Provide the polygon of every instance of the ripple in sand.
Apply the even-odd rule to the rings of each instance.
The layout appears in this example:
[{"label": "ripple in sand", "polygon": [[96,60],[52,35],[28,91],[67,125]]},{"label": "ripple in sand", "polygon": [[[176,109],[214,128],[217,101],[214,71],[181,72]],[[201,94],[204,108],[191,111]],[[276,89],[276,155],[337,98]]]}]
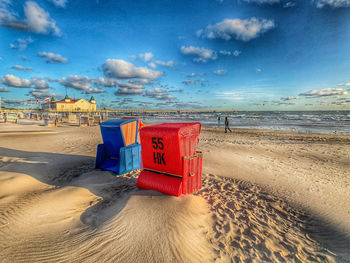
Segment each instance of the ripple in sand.
[{"label": "ripple in sand", "polygon": [[[294,208],[284,201],[263,191],[258,187],[252,184],[229,178],[224,178],[212,175],[204,176],[203,188],[197,194],[205,198],[210,205],[214,224],[208,238],[216,252],[217,260],[226,260],[234,262],[348,262],[350,247],[349,239],[337,233],[328,225],[308,215],[304,212]],[[335,250],[339,250],[338,254],[323,248],[332,244]]]}]

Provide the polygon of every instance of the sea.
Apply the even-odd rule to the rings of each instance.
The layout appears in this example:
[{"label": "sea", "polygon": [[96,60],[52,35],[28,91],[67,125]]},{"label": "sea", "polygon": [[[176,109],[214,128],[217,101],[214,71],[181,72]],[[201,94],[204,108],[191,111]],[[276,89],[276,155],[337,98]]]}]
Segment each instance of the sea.
[{"label": "sea", "polygon": [[[350,135],[350,111],[239,111],[237,112],[200,112],[202,113],[195,112],[191,113],[181,112],[163,113],[165,112],[136,114],[134,116],[139,118],[147,123],[182,122],[200,122],[204,125],[211,126],[218,126],[223,127],[225,116],[229,119],[231,128],[249,128],[302,133],[342,134]],[[119,114],[115,116],[108,116],[110,118],[130,116],[130,112],[129,114]],[[218,119],[220,116],[220,123]]]}]

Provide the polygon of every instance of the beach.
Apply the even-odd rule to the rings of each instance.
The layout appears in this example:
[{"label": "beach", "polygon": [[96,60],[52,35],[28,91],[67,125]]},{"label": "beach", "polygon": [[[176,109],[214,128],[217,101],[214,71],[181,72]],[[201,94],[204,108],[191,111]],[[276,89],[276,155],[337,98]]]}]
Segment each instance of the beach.
[{"label": "beach", "polygon": [[50,128],[35,124],[25,125],[0,123],[0,262],[325,262],[350,262],[350,136],[334,134],[310,134],[251,129],[232,129],[232,133],[224,133],[223,128],[203,127],[200,137],[199,150],[203,152],[203,186],[201,190],[191,195],[176,197],[137,188],[136,183],[139,171],[120,176],[93,168],[97,145],[102,142],[99,127],[81,127],[67,126]]}]

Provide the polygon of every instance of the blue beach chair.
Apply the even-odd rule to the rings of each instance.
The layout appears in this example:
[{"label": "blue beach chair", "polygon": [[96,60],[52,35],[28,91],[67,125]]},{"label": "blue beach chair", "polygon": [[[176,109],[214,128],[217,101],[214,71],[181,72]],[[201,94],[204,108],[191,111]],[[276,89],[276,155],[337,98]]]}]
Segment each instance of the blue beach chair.
[{"label": "blue beach chair", "polygon": [[140,168],[141,158],[141,145],[137,143],[138,127],[138,119],[122,119],[118,120],[111,120],[101,123],[100,127],[103,140],[103,144],[98,144],[95,167],[100,169],[113,171],[120,175],[127,173]]}]

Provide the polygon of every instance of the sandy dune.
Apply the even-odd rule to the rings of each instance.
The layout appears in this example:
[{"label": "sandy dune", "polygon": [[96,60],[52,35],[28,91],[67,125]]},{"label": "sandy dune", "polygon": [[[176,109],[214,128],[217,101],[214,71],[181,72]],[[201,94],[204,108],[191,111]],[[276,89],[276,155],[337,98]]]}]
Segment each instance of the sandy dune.
[{"label": "sandy dune", "polygon": [[37,126],[17,126],[6,131],[35,129],[37,133],[0,133],[0,262],[232,262],[348,262],[350,258],[350,223],[349,182],[350,138],[345,136],[304,135],[238,130],[232,134],[223,134],[211,128],[202,131],[200,146],[205,155],[203,188],[196,194],[177,198],[139,189],[135,186],[138,172],[116,177],[108,172],[93,169],[96,146],[101,140],[98,127],[69,127],[53,128],[54,133],[40,133]]}]

